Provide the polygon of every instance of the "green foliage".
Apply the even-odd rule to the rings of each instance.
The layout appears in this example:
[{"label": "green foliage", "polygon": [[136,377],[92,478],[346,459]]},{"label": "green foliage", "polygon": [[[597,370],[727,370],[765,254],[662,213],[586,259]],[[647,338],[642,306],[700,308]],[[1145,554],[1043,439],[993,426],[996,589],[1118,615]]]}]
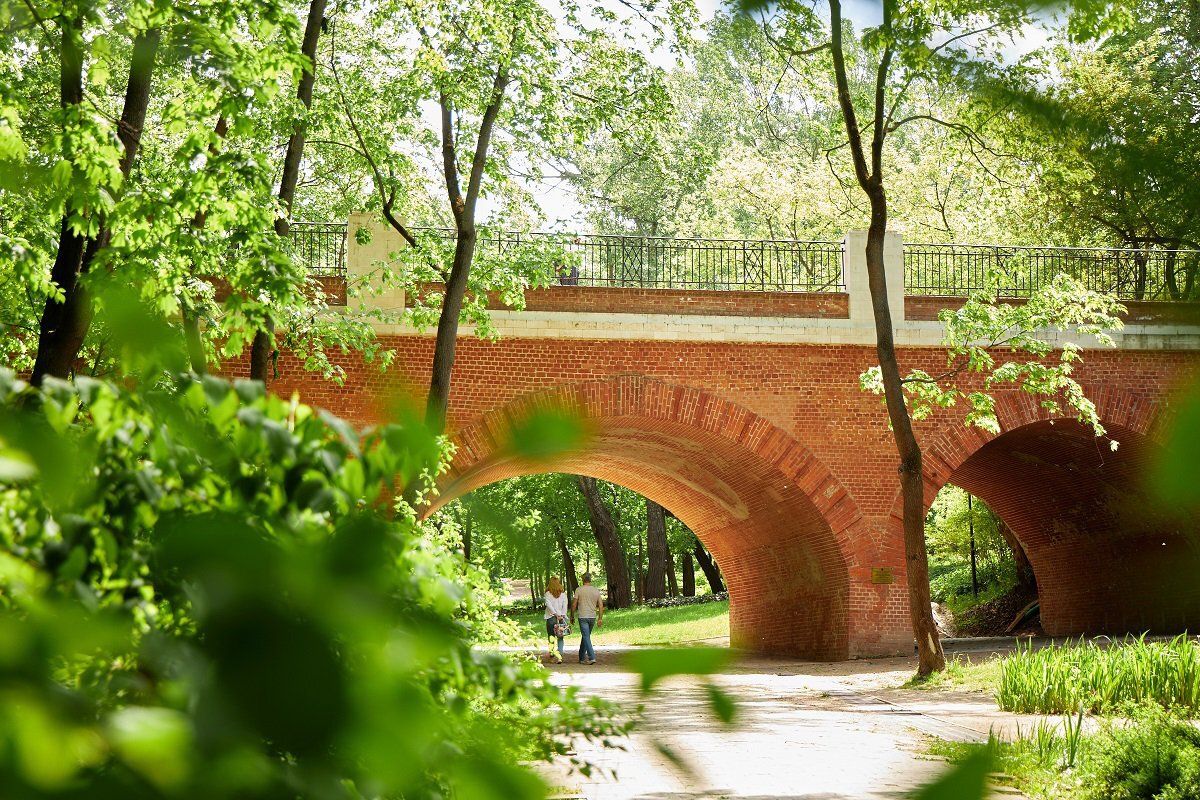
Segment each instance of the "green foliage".
[{"label": "green foliage", "polygon": [[1012,553],[1000,531],[1001,522],[982,501],[975,499],[969,507],[966,491],[948,484],[939,493],[931,505],[925,521],[926,541],[929,555],[931,598],[938,602],[954,604],[972,594],[970,563],[970,530],[974,529],[978,582],[983,595],[994,595],[1012,586],[1016,577]]},{"label": "green foliage", "polygon": [[988,789],[987,778],[992,768],[993,759],[991,750],[985,748],[979,748],[965,757],[957,765],[935,781],[923,787],[911,795],[914,800],[972,800],[985,797]]},{"label": "green foliage", "polygon": [[1086,796],[1098,800],[1183,800],[1200,796],[1200,730],[1157,705],[1148,705],[1134,711],[1131,725],[1108,725],[1099,737],[1087,771],[1088,775]]},{"label": "green foliage", "polygon": [[0,697],[0,782],[12,798],[432,797],[507,798],[543,796],[544,787],[516,761],[566,753],[570,734],[606,737],[620,732],[609,710],[551,686],[540,667],[479,649],[476,644],[498,638],[494,604],[480,575],[447,552],[434,531],[388,515],[385,500],[439,469],[445,458],[437,437],[402,422],[380,426],[365,434],[296,402],[263,395],[262,385],[180,377],[136,393],[84,378],[73,384],[50,381],[40,394],[0,371],[0,443],[11,466],[0,484]]},{"label": "green foliage", "polygon": [[1200,386],[1193,386],[1176,400],[1175,413],[1170,436],[1166,438],[1159,458],[1152,468],[1149,483],[1152,489],[1163,501],[1171,506],[1194,512],[1200,505],[1200,486],[1196,481],[1200,443]]},{"label": "green foliage", "polygon": [[930,751],[959,763],[979,757],[980,753],[991,752],[994,766],[1025,795],[1050,800],[1077,798],[1084,800],[1178,800],[1200,796],[1200,731],[1171,711],[1153,704],[1128,708],[1129,720],[1106,721],[1098,733],[1084,736],[1079,722],[1068,716],[1061,724],[1041,719],[1034,728],[1023,732],[1018,728],[1016,739],[1005,742],[992,735],[987,745],[934,741]]},{"label": "green foliage", "polygon": [[[1057,331],[1092,337],[1099,346],[1116,346],[1108,331],[1121,329],[1123,307],[1115,297],[1087,289],[1072,277],[1061,274],[1022,304],[997,303],[996,293],[972,296],[960,309],[941,311],[947,355],[946,371],[936,376],[916,369],[902,379],[912,419],[926,419],[940,409],[951,408],[963,400],[969,405],[964,422],[992,433],[1000,433],[993,392],[1010,386],[1038,399],[1040,406],[1055,417],[1069,413],[1101,437],[1105,432],[1093,403],[1073,376],[1076,363],[1081,362],[1083,344],[1070,340],[1055,341],[1048,334]],[[859,377],[863,389],[882,396],[884,389],[880,367],[871,367]],[[998,363],[997,353],[1008,350],[1020,359]]]},{"label": "green foliage", "polygon": [[1094,640],[1036,650],[1029,646],[1019,649],[1004,659],[996,692],[997,703],[1004,710],[1028,713],[1071,713],[1082,710],[1092,713],[1113,713],[1128,703],[1156,703],[1194,716],[1200,714],[1200,647],[1184,634],[1169,643],[1145,642],[1144,637],[1121,644],[1104,647]]},{"label": "green foliage", "polygon": [[[1144,1],[1121,5],[1127,15],[1119,28],[1091,41],[1072,40],[1064,30],[1045,53],[1033,60],[1022,93],[1003,93],[995,102],[1012,104],[1021,123],[1009,138],[1021,157],[1035,160],[1043,166],[1039,183],[1049,211],[1064,229],[1082,241],[1099,241],[1132,248],[1162,247],[1195,248],[1200,241],[1200,227],[1190,211],[1199,201],[1196,162],[1190,157],[1194,140],[1192,121],[1200,107],[1196,75],[1188,67],[1200,44],[1200,17],[1194,4]],[[1198,254],[1189,254],[1172,263],[1167,290],[1174,298],[1195,299]]]},{"label": "green foliage", "polygon": [[[604,583],[603,563],[590,526],[586,505],[574,476],[552,473],[529,475],[491,484],[454,503],[447,512],[460,519],[472,518],[472,557],[493,575],[509,577],[562,575],[564,570],[559,543],[560,536],[580,575],[589,564],[598,586]],[[555,442],[559,452],[568,452],[580,446],[589,432],[582,422],[556,411],[549,413],[533,427],[522,425],[507,446],[514,450],[529,442],[520,454],[528,463],[528,469],[537,469],[544,461],[542,450],[547,442]],[[637,555],[640,539],[644,542],[647,526],[645,497],[610,481],[597,483],[627,553]],[[694,547],[694,534],[674,516],[666,519],[669,549],[675,556]],[[706,581],[701,571],[696,569],[697,591],[702,591]]]}]

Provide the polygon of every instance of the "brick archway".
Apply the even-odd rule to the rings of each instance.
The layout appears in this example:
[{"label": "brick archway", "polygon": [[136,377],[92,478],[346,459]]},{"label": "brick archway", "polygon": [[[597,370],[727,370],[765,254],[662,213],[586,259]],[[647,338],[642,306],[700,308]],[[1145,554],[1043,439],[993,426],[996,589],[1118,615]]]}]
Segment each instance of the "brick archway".
[{"label": "brick archway", "polygon": [[[731,644],[760,652],[826,660],[844,659],[851,653],[851,633],[862,624],[852,613],[849,571],[855,564],[851,525],[860,517],[852,499],[830,472],[809,450],[775,425],[730,401],[703,390],[632,376],[558,386],[546,391],[529,394],[460,427],[455,437],[458,452],[442,484],[441,504],[492,482],[535,472],[563,472],[589,475],[626,486],[669,508],[702,539],[720,563],[731,593]],[[594,433],[588,449],[534,465],[514,457],[505,448],[511,423],[537,408],[562,407],[586,419]]]},{"label": "brick archway", "polygon": [[984,500],[1007,523],[1026,551],[1038,582],[1043,627],[1051,636],[1152,631],[1173,632],[1200,627],[1200,546],[1196,521],[1163,512],[1150,496],[1143,481],[1159,450],[1163,430],[1156,405],[1138,401],[1120,390],[1104,389],[1092,395],[1110,438],[1119,443],[1115,452],[1107,439],[1097,439],[1090,429],[1070,419],[1051,420],[1030,398],[1017,395],[998,398],[1002,433],[995,437],[960,426],[947,429],[930,445],[926,462],[926,502],[930,504],[942,486],[952,482]]}]

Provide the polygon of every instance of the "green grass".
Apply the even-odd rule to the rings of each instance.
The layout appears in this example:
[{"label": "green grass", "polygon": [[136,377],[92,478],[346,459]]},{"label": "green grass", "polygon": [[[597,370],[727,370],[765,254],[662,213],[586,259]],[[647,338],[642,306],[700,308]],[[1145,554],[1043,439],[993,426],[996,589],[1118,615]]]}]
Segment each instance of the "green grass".
[{"label": "green grass", "polygon": [[1029,797],[1051,800],[1192,800],[1200,796],[1200,731],[1175,713],[1152,703],[1138,707],[1125,707],[1128,720],[1105,720],[1096,733],[1084,735],[1081,716],[1069,715],[1060,721],[1045,720],[1018,732],[1013,741],[1002,741],[991,735],[986,745],[931,739],[928,753],[959,764],[983,747],[991,751],[995,781],[1012,785]]},{"label": "green grass", "polygon": [[946,670],[924,679],[912,678],[900,688],[937,690],[952,689],[993,692],[1000,709],[1022,713],[1053,714],[1077,713],[1114,714],[1127,704],[1154,703],[1193,717],[1200,716],[1200,645],[1182,636],[1170,642],[1147,642],[1141,639],[1105,647],[1089,640],[1035,650],[1025,646],[1004,657],[994,657],[976,664],[957,657],[948,663]]},{"label": "green grass", "polygon": [[1100,647],[1093,640],[1035,650],[1022,648],[1003,659],[996,691],[997,702],[1003,710],[1029,713],[1073,713],[1081,709],[1090,713],[1112,713],[1125,704],[1151,702],[1176,708],[1192,716],[1200,715],[1200,647],[1184,635],[1168,643],[1152,643],[1139,639],[1120,646]]},{"label": "green grass", "polygon": [[[642,645],[664,645],[690,642],[727,636],[729,632],[729,602],[725,601],[667,608],[635,608],[606,611],[603,618],[603,626],[593,633],[593,641],[598,646],[609,644]],[[545,629],[541,611],[520,615],[518,622],[533,638],[545,638]],[[578,640],[578,627],[575,625],[570,638]]]},{"label": "green grass", "polygon": [[976,692],[994,692],[998,684],[1001,670],[1001,658],[993,656],[982,662],[974,663],[957,655],[948,662],[945,671],[935,673],[925,678],[913,677],[900,688],[915,689],[944,690],[949,689]]}]

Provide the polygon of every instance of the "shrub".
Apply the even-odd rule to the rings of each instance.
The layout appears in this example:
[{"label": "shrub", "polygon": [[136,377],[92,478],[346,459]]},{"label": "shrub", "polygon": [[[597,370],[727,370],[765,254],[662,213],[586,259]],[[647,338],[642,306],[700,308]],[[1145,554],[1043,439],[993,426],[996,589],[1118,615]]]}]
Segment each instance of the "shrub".
[{"label": "shrub", "polygon": [[642,605],[647,608],[661,608],[676,607],[709,603],[714,602],[728,601],[729,597],[728,592],[715,593],[688,597],[683,596],[649,599],[644,601]]},{"label": "shrub", "polygon": [[219,800],[223,798],[517,798],[541,796],[545,787],[518,762],[566,752],[572,735],[605,736],[618,732],[603,704],[582,702],[551,685],[541,667],[480,649],[499,625],[483,574],[472,572],[438,540],[436,531],[388,508],[411,482],[424,480],[445,465],[445,442],[412,418],[363,432],[298,403],[264,395],[261,384],[184,376],[138,392],[94,380],[52,381],[37,392],[0,369],[0,707],[0,782],[5,800],[44,798]]},{"label": "shrub", "polygon": [[[971,574],[969,562],[943,560],[936,564],[931,564],[930,575],[931,600],[944,604],[957,598],[970,596],[972,592]],[[1015,567],[1010,560],[1000,562],[992,561],[980,562],[977,567],[977,581],[982,595],[994,597],[1012,587],[1016,582]]]},{"label": "shrub", "polygon": [[1097,800],[1193,800],[1200,797],[1200,730],[1158,705],[1147,705],[1134,711],[1132,725],[1109,724],[1095,740],[1091,756],[1085,768],[1085,784],[1089,798]]}]

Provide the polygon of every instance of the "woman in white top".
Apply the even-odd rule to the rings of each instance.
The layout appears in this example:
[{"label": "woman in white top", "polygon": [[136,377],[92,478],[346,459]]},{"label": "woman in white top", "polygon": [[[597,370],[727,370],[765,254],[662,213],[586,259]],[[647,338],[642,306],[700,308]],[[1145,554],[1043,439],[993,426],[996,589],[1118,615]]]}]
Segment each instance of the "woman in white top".
[{"label": "woman in white top", "polygon": [[568,597],[564,590],[560,580],[556,577],[551,577],[548,582],[545,598],[545,611],[544,616],[548,638],[552,640],[557,639],[557,653],[551,645],[551,652],[557,663],[561,663],[563,658],[564,646],[563,636],[557,635],[556,626],[566,624]]}]

